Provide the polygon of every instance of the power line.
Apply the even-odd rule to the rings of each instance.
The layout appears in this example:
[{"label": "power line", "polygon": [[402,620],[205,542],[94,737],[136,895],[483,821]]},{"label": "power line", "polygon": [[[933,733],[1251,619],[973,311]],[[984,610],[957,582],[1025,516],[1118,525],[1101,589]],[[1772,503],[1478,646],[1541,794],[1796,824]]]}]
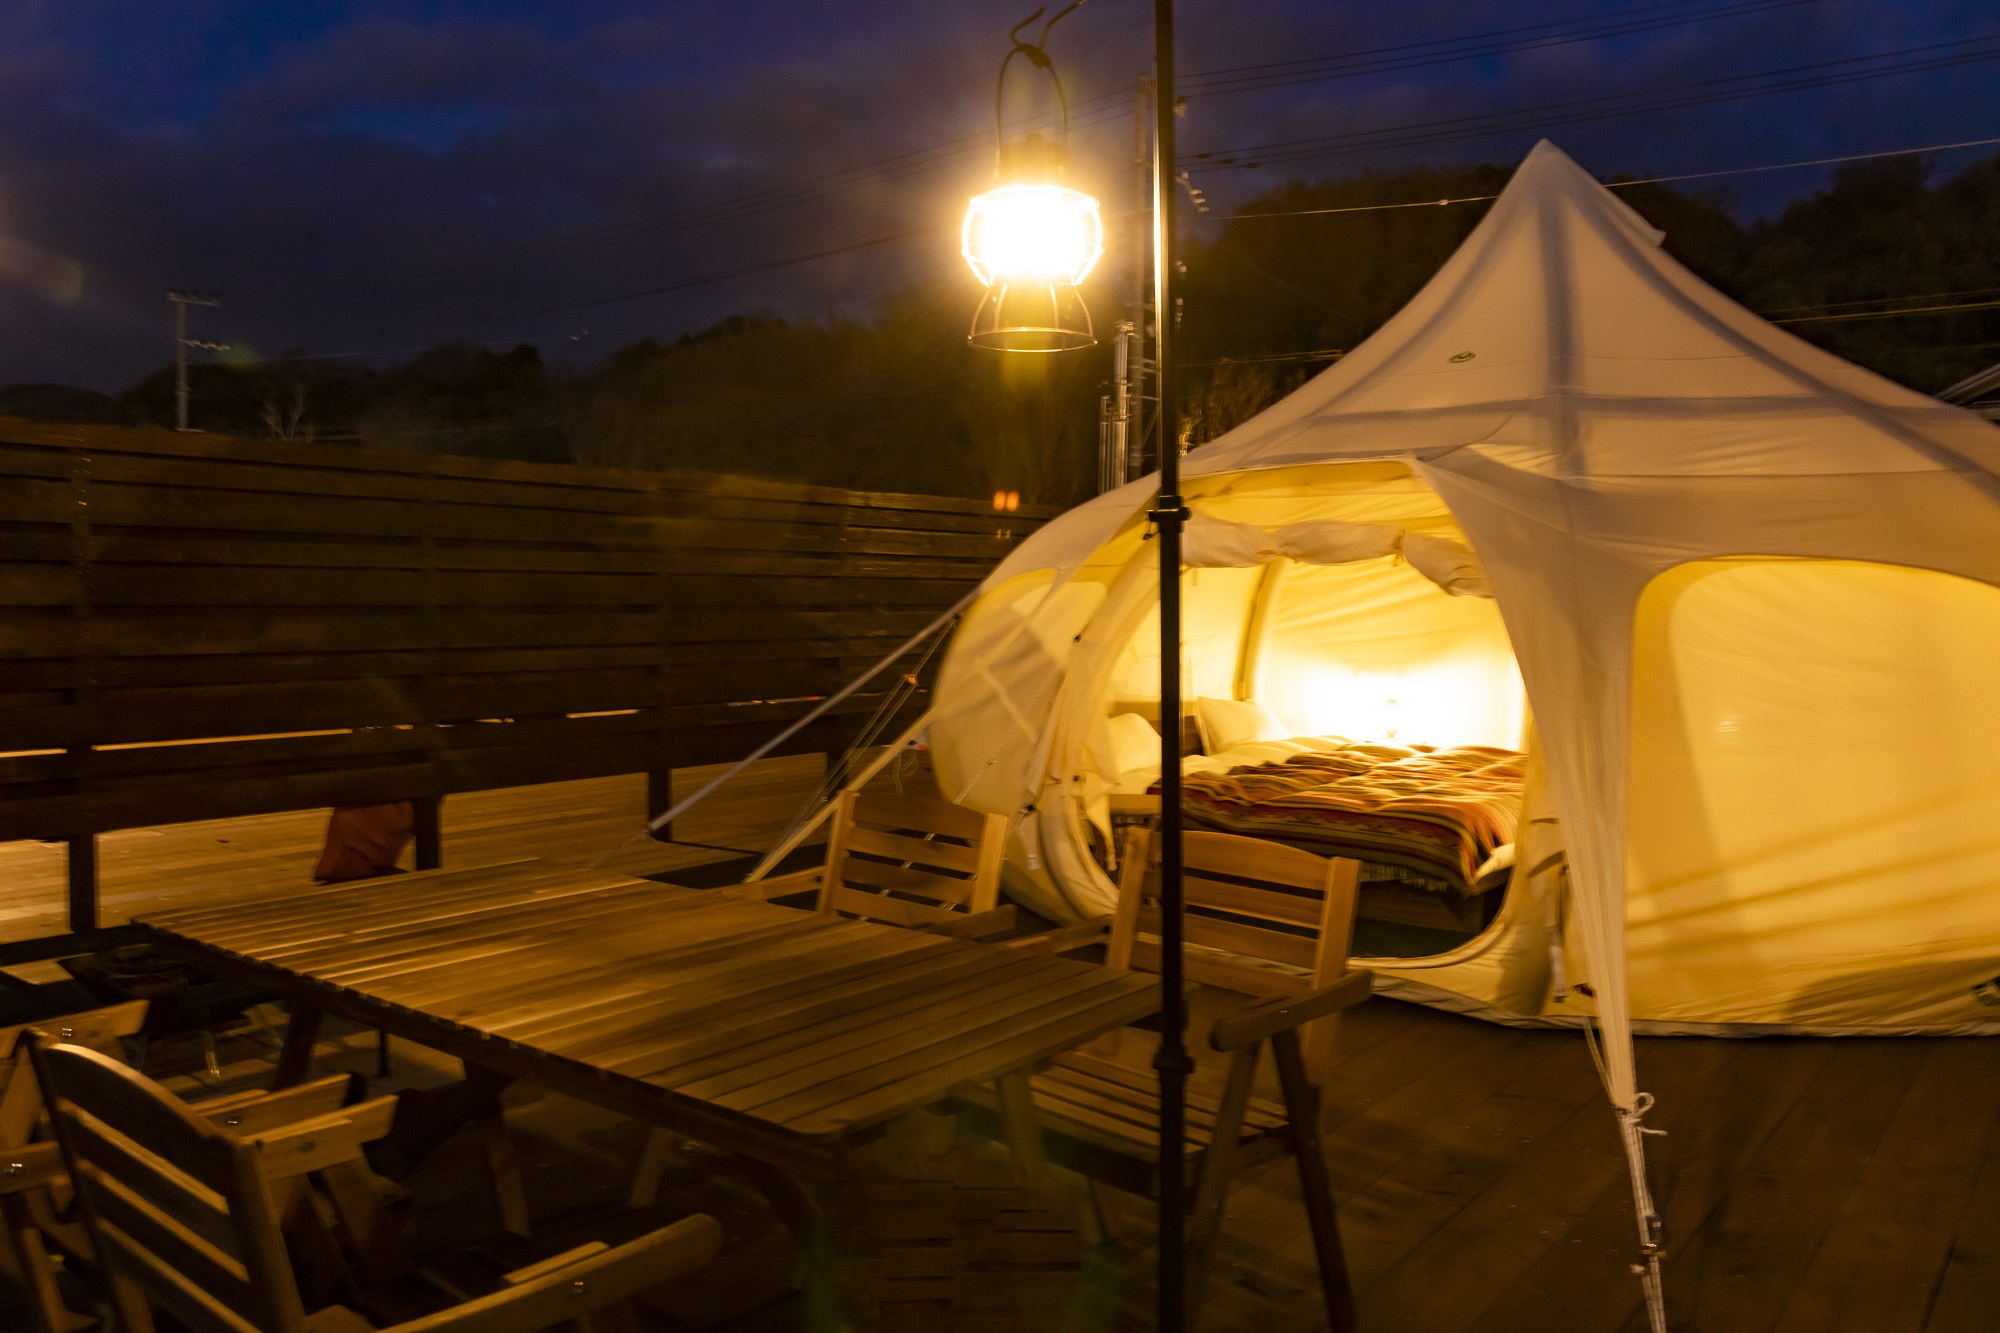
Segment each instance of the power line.
[{"label": "power line", "polygon": [[1801,312],[1827,312],[1843,310],[1856,306],[1877,304],[1887,301],[1943,300],[1956,297],[1982,297],[2000,295],[2000,288],[1979,288],[1927,293],[1852,299],[1848,301],[1809,303],[1788,307],[1775,308],[1761,312],[1767,318]]},{"label": "power line", "polygon": [[1253,354],[1220,358],[1210,361],[1183,362],[1188,366],[1209,367],[1227,364],[1240,365],[1328,362],[1340,359],[1347,353],[1341,349],[1323,349],[1309,352]]},{"label": "power line", "polygon": [[[1638,93],[1623,93],[1534,105],[1497,113],[1479,113],[1315,138],[1284,141],[1233,149],[1211,157],[1258,158],[1253,162],[1217,162],[1211,166],[1190,165],[1190,171],[1236,170],[1374,149],[1461,141],[1662,110],[1676,110],[1961,66],[2000,58],[2000,33],[1743,75],[1727,76]],[[1868,68],[1872,62],[1896,61],[1900,62]]]},{"label": "power line", "polygon": [[1767,321],[1779,325],[1812,322],[1825,322],[1883,318],[1989,309],[2000,309],[2000,300],[1981,301],[1868,311],[1793,316],[1782,318],[1772,318]]},{"label": "power line", "polygon": [[[1779,163],[1606,182],[1606,188],[1619,189],[1648,184],[1664,183],[1838,164],[2000,144],[2000,137],[1994,137]],[[1501,197],[1497,195],[1467,196],[1403,202],[1301,210],[1241,212],[1230,214],[1199,216],[1198,220],[1216,222],[1325,215],[1435,207],[1471,202],[1491,202]]]},{"label": "power line", "polygon": [[[1702,23],[1815,3],[1819,0],[1746,0],[1718,6],[1692,6],[1685,0],[1674,0],[1600,18],[1544,23],[1324,57],[1234,67],[1190,75],[1182,85],[1192,96],[1214,96],[1459,62],[1513,52]],[[953,165],[984,152],[991,133],[982,131],[721,202],[620,225],[507,247],[440,266],[427,266],[382,274],[383,278],[455,274],[564,251],[631,242],[813,202],[881,182],[898,180]],[[1122,89],[1085,99],[1071,108],[1072,127],[1084,130],[1124,116],[1128,91]],[[1267,80],[1253,87],[1240,81],[1253,75]]]},{"label": "power line", "polygon": [[[1747,0],[1741,3],[1639,19],[1646,9],[1615,19],[1589,21],[1581,25],[1535,25],[1541,28],[1569,28],[1533,37],[1508,37],[1503,33],[1531,31],[1523,28],[1450,41],[1452,49],[1429,53],[1421,48],[1447,46],[1446,42],[1426,43],[1374,52],[1282,62],[1275,66],[1247,66],[1233,76],[1196,76],[1187,82],[1190,94],[1213,96],[1399,71],[1504,54],[1662,30],[1798,7],[1819,0]],[[1686,5],[1664,5],[1654,9],[1685,10]]]}]

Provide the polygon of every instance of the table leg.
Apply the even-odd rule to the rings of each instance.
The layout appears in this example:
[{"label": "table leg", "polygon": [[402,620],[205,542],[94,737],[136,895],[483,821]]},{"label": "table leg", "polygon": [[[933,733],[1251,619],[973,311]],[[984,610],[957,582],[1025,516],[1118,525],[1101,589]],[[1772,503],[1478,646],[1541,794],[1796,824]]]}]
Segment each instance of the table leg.
[{"label": "table leg", "polygon": [[514,1142],[504,1120],[504,1110],[496,1097],[490,1109],[475,1121],[484,1148],[504,1229],[518,1236],[527,1237],[532,1235],[530,1214]]},{"label": "table leg", "polygon": [[635,1209],[649,1207],[656,1201],[660,1184],[671,1158],[679,1137],[666,1129],[656,1126],[651,1128],[627,1199],[627,1207]]},{"label": "table leg", "polygon": [[1024,1068],[1009,1073],[997,1081],[996,1089],[1004,1136],[1015,1163],[1017,1172],[1025,1183],[1041,1181],[1048,1173],[1044,1140],[1033,1102],[1030,1071]]},{"label": "table leg", "polygon": [[322,1011],[304,1001],[294,1000],[290,1007],[290,1015],[271,1086],[274,1091],[292,1087],[303,1081],[309,1070],[323,1019]]},{"label": "table leg", "polygon": [[377,1286],[408,1273],[412,1267],[403,1249],[399,1229],[364,1161],[338,1162],[319,1173],[350,1244],[363,1282]]}]

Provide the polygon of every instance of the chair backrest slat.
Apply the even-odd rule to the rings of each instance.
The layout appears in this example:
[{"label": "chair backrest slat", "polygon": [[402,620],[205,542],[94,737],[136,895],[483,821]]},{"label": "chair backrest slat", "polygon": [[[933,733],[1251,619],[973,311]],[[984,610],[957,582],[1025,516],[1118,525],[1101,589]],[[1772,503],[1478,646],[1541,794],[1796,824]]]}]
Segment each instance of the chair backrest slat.
[{"label": "chair backrest slat", "polygon": [[845,884],[919,897],[942,903],[965,904],[971,900],[974,887],[971,881],[933,873],[907,866],[850,856],[842,876]]},{"label": "chair backrest slat", "polygon": [[975,847],[938,839],[934,840],[871,828],[857,823],[850,831],[846,847],[850,854],[861,853],[890,861],[954,871],[967,875],[977,873],[978,853]]},{"label": "chair backrest slat", "polygon": [[[131,1188],[96,1162],[85,1160],[79,1168],[100,1233],[119,1258],[150,1271],[166,1285],[202,1295],[198,1302],[223,1321],[240,1320],[248,1327],[259,1303],[242,1261],[153,1204],[142,1191]],[[227,1213],[217,1209],[212,1216],[222,1227],[204,1227],[209,1232],[222,1229],[233,1250],[233,1236],[227,1235]]]},{"label": "chair backrest slat", "polygon": [[[1260,998],[1274,998],[1299,994],[1300,987],[1297,976],[1289,973],[1245,968],[1227,956],[1213,955],[1201,950],[1189,951],[1184,960],[1184,975],[1188,981]],[[1160,969],[1160,947],[1156,939],[1141,936],[1132,947],[1132,965],[1134,970],[1158,973]]]},{"label": "chair backrest slat", "polygon": [[[1318,960],[1320,949],[1316,936],[1292,935],[1235,920],[1212,917],[1190,911],[1184,916],[1183,931],[1185,942],[1193,947],[1214,949],[1249,960],[1284,964],[1309,974]],[[1161,934],[1159,909],[1149,903],[1140,911],[1139,933],[1157,937]],[[1252,994],[1249,986],[1231,987]],[[1253,962],[1245,962],[1244,968],[1255,967]]]},{"label": "chair backrest slat", "polygon": [[153,1081],[93,1051],[75,1045],[31,1046],[57,1137],[90,1226],[112,1269],[200,1333],[304,1333],[304,1314],[254,1142],[237,1138],[189,1108]]},{"label": "chair backrest slat", "polygon": [[[1358,862],[1324,857],[1258,839],[1201,831],[1184,834],[1183,934],[1192,951],[1185,958],[1189,979],[1254,996],[1296,994],[1334,983],[1346,970],[1358,884]],[[1128,832],[1106,961],[1113,968],[1158,970],[1160,921],[1157,835],[1146,828]],[[1305,1032],[1308,1067],[1319,1070],[1330,1057],[1338,1019],[1327,1018],[1308,1025]]]},{"label": "chair backrest slat", "polygon": [[876,826],[917,828],[969,844],[977,843],[983,835],[987,816],[937,797],[911,793],[857,793],[855,812],[859,822]]},{"label": "chair backrest slat", "polygon": [[834,890],[831,895],[832,910],[891,924],[914,927],[949,923],[961,915],[947,907],[905,900],[843,886]]},{"label": "chair backrest slat", "polygon": [[173,1217],[182,1225],[233,1259],[240,1259],[224,1193],[178,1168],[172,1160],[141,1147],[96,1116],[73,1105],[67,1110],[64,1125],[83,1165],[101,1172],[155,1209]]},{"label": "chair backrest slat", "polygon": [[997,907],[1007,821],[1004,816],[982,814],[929,796],[842,793],[829,840],[818,910],[840,912],[899,925],[945,924],[965,913],[989,913]]},{"label": "chair backrest slat", "polygon": [[1235,915],[1315,928],[1319,926],[1324,904],[1323,890],[1296,890],[1284,891],[1211,877],[1191,871],[1184,875],[1184,899],[1189,906],[1213,909]]},{"label": "chair backrest slat", "polygon": [[197,1184],[220,1206],[226,1206],[226,1196],[233,1183],[230,1139],[189,1112],[178,1099],[151,1095],[155,1084],[107,1057],[72,1046],[54,1045],[44,1048],[46,1067],[60,1074],[61,1086],[47,1090],[50,1103],[61,1102],[66,1112],[117,1134],[131,1153],[148,1159],[170,1181]]}]

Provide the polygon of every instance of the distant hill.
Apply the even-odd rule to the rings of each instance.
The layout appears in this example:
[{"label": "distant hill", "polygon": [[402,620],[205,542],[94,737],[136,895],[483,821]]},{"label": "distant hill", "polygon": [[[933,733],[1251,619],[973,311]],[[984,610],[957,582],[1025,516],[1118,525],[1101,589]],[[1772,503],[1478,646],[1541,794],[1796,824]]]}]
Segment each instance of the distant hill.
[{"label": "distant hill", "polygon": [[117,415],[117,405],[113,398],[91,390],[63,385],[42,383],[38,384],[19,384],[0,387],[0,415],[24,417],[51,421],[92,423],[112,421]]}]

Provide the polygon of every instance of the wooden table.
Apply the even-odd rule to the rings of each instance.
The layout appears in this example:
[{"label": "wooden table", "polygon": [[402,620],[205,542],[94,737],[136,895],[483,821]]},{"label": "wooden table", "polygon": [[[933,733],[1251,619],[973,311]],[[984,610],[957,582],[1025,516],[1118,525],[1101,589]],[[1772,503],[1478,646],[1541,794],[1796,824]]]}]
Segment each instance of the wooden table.
[{"label": "wooden table", "polygon": [[306,1047],[288,1041],[288,1062],[301,1074],[319,1010],[341,1015],[495,1070],[697,1138],[810,1184],[831,1179],[843,1151],[898,1116],[938,1101],[959,1085],[993,1081],[1023,1094],[1033,1064],[1158,1010],[1157,979],[1074,962],[593,871],[527,861],[481,869],[438,871],[280,894],[221,907],[152,913],[138,919],[149,932],[221,970],[291,998]]}]

